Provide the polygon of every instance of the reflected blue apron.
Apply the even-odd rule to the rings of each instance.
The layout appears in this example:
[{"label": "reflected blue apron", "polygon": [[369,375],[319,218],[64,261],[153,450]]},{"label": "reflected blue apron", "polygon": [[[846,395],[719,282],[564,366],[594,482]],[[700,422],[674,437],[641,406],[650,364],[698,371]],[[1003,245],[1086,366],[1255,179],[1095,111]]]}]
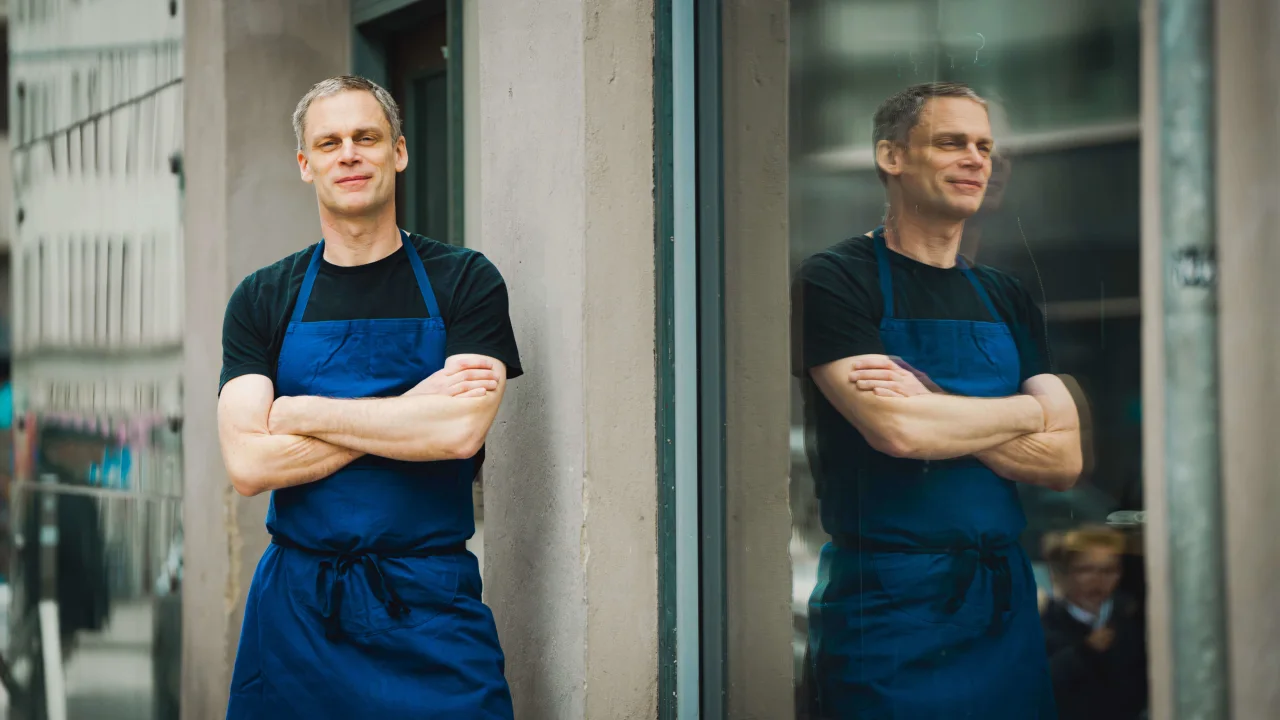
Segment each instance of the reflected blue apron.
[{"label": "reflected blue apron", "polygon": [[[321,481],[273,492],[266,523],[273,540],[257,567],[247,599],[226,717],[238,720],[397,718],[512,718],[512,704],[504,673],[504,661],[491,612],[482,602],[478,561],[463,544],[474,532],[471,483],[475,473],[472,461],[407,462],[367,455]],[[401,239],[428,310],[429,318],[302,322],[323,253],[323,241],[314,250],[281,349],[276,387],[281,396],[397,397],[444,366],[446,330],[423,264],[406,235]]]},{"label": "reflected blue apron", "polygon": [[[821,718],[891,720],[971,718],[975,720],[1052,720],[1056,718],[1031,566],[1016,541],[1026,524],[1016,488],[973,457],[934,462],[898,459],[872,451],[853,478],[828,478],[823,482],[856,482],[856,500],[830,510],[832,540],[820,552],[818,582],[810,601],[809,660],[817,715]],[[873,235],[884,311],[879,331],[887,353],[903,359],[949,393],[973,397],[1006,397],[1019,392],[1020,362],[1015,340],[982,286],[961,257],[956,262],[990,314],[991,321],[909,320],[895,317],[892,276],[882,227]]]}]

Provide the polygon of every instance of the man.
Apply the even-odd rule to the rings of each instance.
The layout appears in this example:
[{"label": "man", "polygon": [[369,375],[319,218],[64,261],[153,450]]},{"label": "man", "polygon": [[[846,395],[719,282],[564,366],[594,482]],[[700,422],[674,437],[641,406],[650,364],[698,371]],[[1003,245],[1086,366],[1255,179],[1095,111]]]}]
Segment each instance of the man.
[{"label": "man", "polygon": [[1080,528],[1066,534],[1049,558],[1062,596],[1051,598],[1043,614],[1050,667],[1061,720],[1138,720],[1146,710],[1148,682],[1146,670],[1145,624],[1141,602],[1118,589],[1122,574],[1121,559],[1126,549],[1126,537],[1105,526]]},{"label": "man", "polygon": [[227,718],[511,718],[512,709],[496,627],[482,602],[477,559],[463,546],[474,531],[471,484],[482,461],[483,442],[501,402],[506,382],[521,373],[502,276],[482,255],[402,231],[396,226],[395,181],[408,162],[398,106],[384,89],[366,79],[343,76],[320,82],[301,99],[293,116],[301,178],[315,187],[323,241],[249,275],[234,292],[226,312],[218,425],[224,460],[234,488],[243,495],[272,492],[266,524],[273,540],[259,564],[248,595]]},{"label": "man", "polygon": [[817,716],[825,718],[969,718],[1026,720],[1055,717],[1031,568],[1016,541],[1025,524],[1015,481],[1065,490],[1073,485],[1081,470],[1080,429],[1074,401],[1061,380],[1049,373],[1042,317],[1016,279],[987,267],[969,267],[957,254],[965,223],[981,206],[992,168],[993,141],[984,100],[962,84],[932,83],[908,88],[888,99],[876,112],[873,138],[876,162],[888,199],[884,226],[812,256],[799,269],[794,288],[795,368],[804,380],[810,459],[818,489],[823,525],[833,540],[821,552],[818,583],[811,600],[809,663]]}]

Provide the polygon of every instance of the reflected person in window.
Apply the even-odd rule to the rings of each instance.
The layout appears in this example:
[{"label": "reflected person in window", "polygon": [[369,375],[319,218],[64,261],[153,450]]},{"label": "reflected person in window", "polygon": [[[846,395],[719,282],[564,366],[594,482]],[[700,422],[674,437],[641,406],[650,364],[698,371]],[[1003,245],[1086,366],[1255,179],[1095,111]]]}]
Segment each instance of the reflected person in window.
[{"label": "reflected person in window", "polygon": [[1052,676],[1061,720],[1138,720],[1146,708],[1148,683],[1146,671],[1145,622],[1141,602],[1118,589],[1122,573],[1121,560],[1127,545],[1123,535],[1105,526],[1080,528],[1067,533],[1048,556],[1060,594],[1050,600],[1042,615]]},{"label": "reflected person in window", "polygon": [[226,311],[218,424],[224,462],[234,488],[244,496],[272,492],[266,523],[272,538],[250,586],[231,685],[227,718],[510,718],[513,710],[494,619],[482,600],[478,560],[464,546],[475,530],[471,485],[483,460],[483,445],[509,380],[521,374],[503,277],[483,255],[397,228],[394,183],[409,162],[397,104],[384,89],[360,77],[340,77],[320,82],[301,99],[293,116],[300,178],[315,187],[323,240],[249,275],[233,293]]},{"label": "reflected person in window", "polygon": [[969,265],[957,254],[966,220],[979,210],[990,178],[994,145],[985,102],[966,85],[935,82],[908,88],[886,100],[875,115],[874,141],[877,170],[887,192],[887,212],[882,226],[816,254],[803,263],[793,285],[793,366],[803,381],[809,452],[825,529],[833,538],[820,554],[818,583],[811,599],[807,669],[815,716],[825,718],[982,718],[986,720],[1044,720],[1056,717],[1032,570],[1017,541],[1026,523],[1015,482],[1063,490],[1073,487],[1083,468],[1079,418],[1072,395],[1050,370],[1042,316],[1018,280],[993,268]]}]

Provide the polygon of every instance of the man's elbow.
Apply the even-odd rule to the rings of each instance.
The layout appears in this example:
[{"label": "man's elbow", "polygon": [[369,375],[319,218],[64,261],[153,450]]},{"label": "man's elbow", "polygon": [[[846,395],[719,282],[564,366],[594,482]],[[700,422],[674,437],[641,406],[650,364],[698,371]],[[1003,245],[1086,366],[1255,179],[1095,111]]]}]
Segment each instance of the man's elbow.
[{"label": "man's elbow", "polygon": [[246,497],[253,497],[263,492],[266,488],[266,479],[251,464],[240,459],[238,454],[224,454],[224,466],[233,489],[240,495]]},{"label": "man's elbow", "polygon": [[252,497],[262,493],[265,489],[266,485],[263,478],[254,473],[248,472],[242,469],[235,469],[227,467],[228,475],[233,489],[240,495],[244,497]]},{"label": "man's elbow", "polygon": [[1061,492],[1072,490],[1076,486],[1083,474],[1083,470],[1082,463],[1077,461],[1065,467],[1051,479],[1048,485],[1050,489]]},{"label": "man's elbow", "polygon": [[455,460],[464,460],[473,458],[479,453],[485,442],[488,429],[488,423],[477,417],[469,417],[458,423],[443,444],[444,459]]},{"label": "man's elbow", "polygon": [[923,459],[923,445],[900,418],[889,416],[884,418],[874,427],[869,427],[863,430],[863,434],[869,445],[876,451],[895,458],[906,459]]}]

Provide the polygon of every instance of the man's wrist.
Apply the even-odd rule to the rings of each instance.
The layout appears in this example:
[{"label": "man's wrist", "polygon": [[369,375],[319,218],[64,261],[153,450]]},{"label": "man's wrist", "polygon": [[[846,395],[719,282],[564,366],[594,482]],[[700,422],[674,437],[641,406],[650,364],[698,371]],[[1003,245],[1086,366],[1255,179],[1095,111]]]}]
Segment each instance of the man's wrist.
[{"label": "man's wrist", "polygon": [[303,396],[282,396],[275,399],[272,405],[269,418],[269,431],[275,435],[308,435],[315,430],[306,426],[308,418],[314,418],[314,409],[309,409],[309,401],[314,398]]},{"label": "man's wrist", "polygon": [[1014,395],[1013,399],[1019,401],[1019,419],[1021,423],[1018,428],[1025,434],[1043,433],[1046,429],[1046,420],[1043,406],[1034,396],[1024,394]]}]

